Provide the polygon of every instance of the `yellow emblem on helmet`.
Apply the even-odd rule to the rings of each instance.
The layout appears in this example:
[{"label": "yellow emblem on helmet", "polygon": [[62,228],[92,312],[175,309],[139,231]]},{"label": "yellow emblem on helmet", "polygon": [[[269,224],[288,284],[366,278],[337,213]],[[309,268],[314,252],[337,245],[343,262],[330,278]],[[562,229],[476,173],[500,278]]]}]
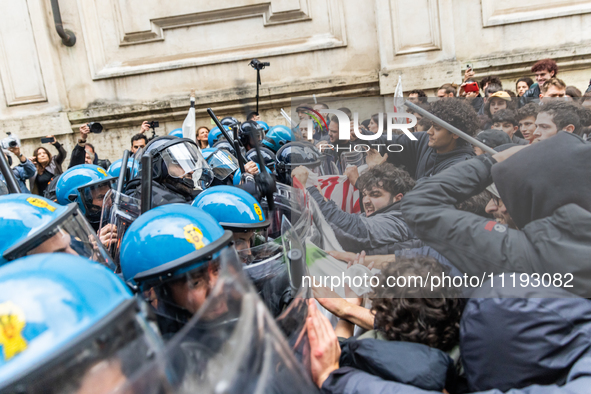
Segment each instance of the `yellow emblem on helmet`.
[{"label": "yellow emblem on helmet", "polygon": [[255,203],[254,205],[254,209],[259,218],[260,221],[263,221],[263,216],[262,211],[258,204]]},{"label": "yellow emblem on helmet", "polygon": [[185,239],[190,243],[194,244],[196,250],[200,249],[206,245],[203,242],[203,234],[200,229],[193,225],[194,224],[190,224],[183,227]]},{"label": "yellow emblem on helmet", "polygon": [[4,360],[7,361],[28,348],[27,342],[22,335],[22,332],[26,324],[25,317],[20,307],[9,301],[4,303],[0,304],[0,344],[4,356]]},{"label": "yellow emblem on helmet", "polygon": [[99,171],[102,175],[107,176],[108,176],[107,172],[102,168],[100,167],[96,169],[98,170],[96,171]]},{"label": "yellow emblem on helmet", "polygon": [[30,197],[26,199],[27,202],[34,206],[41,208],[45,208],[52,212],[53,212],[57,209],[56,208],[45,201],[41,199],[32,197]]}]

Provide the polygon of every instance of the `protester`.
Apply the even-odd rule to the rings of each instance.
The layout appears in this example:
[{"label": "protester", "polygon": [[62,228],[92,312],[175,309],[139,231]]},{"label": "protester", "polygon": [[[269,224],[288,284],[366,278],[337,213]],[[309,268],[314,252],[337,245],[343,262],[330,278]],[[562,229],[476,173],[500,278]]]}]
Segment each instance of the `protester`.
[{"label": "protester", "polygon": [[572,102],[549,100],[540,107],[536,120],[536,129],[534,133],[534,139],[541,140],[547,139],[554,136],[560,131],[565,131],[569,133],[574,133],[578,135],[582,135],[582,127],[591,124],[591,112],[580,105]]},{"label": "protester", "polygon": [[36,166],[37,174],[29,179],[30,189],[33,194],[41,195],[42,196],[45,190],[54,177],[61,175],[63,171],[61,166],[67,156],[67,153],[61,144],[56,140],[54,136],[48,136],[48,138],[53,138],[53,142],[50,143],[58,149],[58,156],[53,156],[45,147],[39,147],[34,151],[33,156],[30,160]]},{"label": "protester", "polygon": [[421,103],[427,103],[428,98],[426,94],[423,90],[417,89],[410,91],[408,95],[409,100],[416,104]]},{"label": "protester", "polygon": [[209,128],[205,127],[206,126],[202,126],[197,129],[196,135],[197,133],[197,138],[196,138],[198,145],[201,149],[205,149],[209,147],[208,140]]},{"label": "protester", "polygon": [[[307,188],[310,196],[316,200],[324,216],[331,226],[339,242],[347,251],[357,253],[366,250],[370,254],[390,254],[396,250],[419,244],[415,238],[401,218],[400,201],[406,193],[414,187],[415,182],[406,171],[398,169],[389,163],[384,163],[368,170],[360,176],[356,183],[362,194],[362,202],[365,211],[364,215],[346,213],[338,208],[333,201],[326,201],[318,188],[312,185]],[[307,185],[309,171],[301,166],[292,171],[291,175],[303,185]]]},{"label": "protester", "polygon": [[536,83],[533,84],[521,97],[519,103],[520,107],[532,101],[537,101],[541,92],[541,86],[547,81],[554,77],[558,74],[558,67],[555,61],[551,59],[544,59],[535,63],[531,68],[531,72],[535,74]]},{"label": "protester", "polygon": [[[404,149],[400,152],[384,154],[388,161],[396,166],[404,165],[406,169],[415,180],[434,175],[455,164],[475,156],[472,148],[463,140],[456,135],[434,123],[427,132],[420,132],[412,134],[418,139],[412,142],[406,135],[393,135],[391,141],[384,136],[375,141],[386,146],[393,144],[400,144]],[[453,97],[431,103],[430,112],[471,136],[475,135],[479,127],[474,109],[464,100]]]},{"label": "protester", "polygon": [[[370,298],[372,303],[371,314],[373,329],[356,338],[351,338],[340,343],[341,351],[338,368],[354,368],[388,380],[412,384],[422,389],[442,391],[446,388],[453,392],[455,383],[454,364],[459,364],[459,344],[460,322],[463,306],[463,300],[459,299],[457,289],[440,285],[433,289],[412,285],[409,278],[406,285],[376,287]],[[402,258],[386,268],[376,278],[384,285],[389,278],[407,277],[426,282],[431,275],[441,276],[449,271],[433,259],[428,257]],[[352,335],[352,324],[344,319],[340,319],[335,332],[340,337]],[[335,387],[324,387],[326,391],[341,392],[338,383]],[[331,303],[326,298],[320,302]],[[362,356],[371,354],[371,358]]]},{"label": "protester", "polygon": [[567,86],[566,89],[566,95],[576,101],[582,97],[582,94],[580,90],[574,86]]},{"label": "protester", "polygon": [[529,103],[519,109],[516,113],[515,119],[519,125],[519,130],[526,141],[531,144],[535,139],[534,135],[536,128],[536,119],[539,109],[539,105],[533,103]]},{"label": "protester", "polygon": [[[25,155],[21,153],[21,149],[19,145],[15,147],[9,147],[8,151],[14,154],[19,161],[18,165],[12,168],[13,173],[18,182],[21,193],[30,193],[30,192],[26,185],[26,180],[31,179],[35,175],[36,171],[35,165]],[[9,165],[11,165],[12,160],[3,150],[2,154],[4,154]],[[3,174],[0,171],[0,181],[6,182]]]},{"label": "protester", "polygon": [[451,97],[455,97],[456,95],[456,88],[451,84],[444,84],[438,89],[437,93],[437,97],[442,98]]},{"label": "protester", "polygon": [[516,88],[517,96],[520,97],[528,90],[530,89],[530,88],[533,84],[534,83],[532,79],[528,77],[522,77],[517,80],[516,84]]},{"label": "protester", "polygon": [[[513,147],[491,156],[483,155],[456,165],[451,169],[422,181],[402,201],[403,215],[413,232],[423,241],[447,257],[460,271],[479,276],[484,272],[523,272],[528,273],[572,274],[574,283],[570,292],[589,297],[591,278],[588,265],[580,264],[591,252],[588,232],[582,231],[591,221],[591,203],[587,196],[591,191],[591,186],[586,173],[586,164],[591,158],[591,147],[577,135],[559,132],[554,138],[529,146]],[[509,215],[518,229],[511,229],[476,215],[456,210],[454,205],[481,191],[491,183],[491,175]]]},{"label": "protester", "polygon": [[492,117],[492,128],[494,129],[501,130],[507,134],[510,138],[513,143],[520,145],[527,145],[528,141],[525,140],[516,136],[515,133],[519,131],[519,124],[515,117],[515,112],[507,109],[503,109],[495,113]]},{"label": "protester", "polygon": [[496,85],[500,87],[498,90],[502,90],[502,83],[499,77],[495,76],[486,76],[480,81],[479,85],[482,90],[485,94],[485,97],[488,97],[486,89],[491,85]]},{"label": "protester", "polygon": [[566,93],[566,84],[561,80],[557,78],[551,78],[542,85],[540,89],[540,96],[539,94],[540,99],[549,98],[560,98],[565,97]]}]

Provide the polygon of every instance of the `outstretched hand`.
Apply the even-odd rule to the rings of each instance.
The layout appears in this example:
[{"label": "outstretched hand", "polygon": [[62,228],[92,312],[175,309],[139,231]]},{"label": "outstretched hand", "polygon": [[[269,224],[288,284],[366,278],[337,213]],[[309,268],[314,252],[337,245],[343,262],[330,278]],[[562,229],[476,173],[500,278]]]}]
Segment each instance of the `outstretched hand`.
[{"label": "outstretched hand", "polygon": [[337,337],[328,319],[319,312],[313,298],[309,302],[308,316],[306,323],[306,327],[310,344],[310,364],[313,381],[320,387],[332,372],[339,368],[339,360],[341,352]]},{"label": "outstretched hand", "polygon": [[388,158],[388,154],[386,153],[382,156],[378,151],[374,149],[370,149],[366,157],[366,162],[369,168],[371,168],[377,165],[379,165],[385,162],[386,162],[387,158]]}]

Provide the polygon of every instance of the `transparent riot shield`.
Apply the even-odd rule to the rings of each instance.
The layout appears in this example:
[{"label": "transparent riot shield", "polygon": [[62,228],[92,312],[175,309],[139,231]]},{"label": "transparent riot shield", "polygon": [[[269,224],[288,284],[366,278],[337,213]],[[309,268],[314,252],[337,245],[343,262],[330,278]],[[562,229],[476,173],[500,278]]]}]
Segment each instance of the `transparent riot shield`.
[{"label": "transparent riot shield", "polygon": [[119,266],[119,257],[120,247],[123,236],[133,221],[139,217],[141,213],[141,204],[140,200],[118,192],[112,189],[105,195],[102,208],[100,225],[98,234],[101,241],[114,258],[115,263]]},{"label": "transparent riot shield", "polygon": [[365,156],[365,152],[358,152],[354,151],[352,152],[343,152],[340,157],[340,168],[341,174],[345,174],[344,173],[347,167],[351,166],[355,166],[359,167],[366,164]]},{"label": "transparent riot shield", "polygon": [[265,215],[271,219],[271,223],[267,231],[267,235],[271,240],[275,240],[281,236],[281,228],[283,217],[285,217],[289,220],[297,234],[301,237],[307,232],[312,222],[312,218],[310,214],[308,197],[304,191],[284,184],[277,183],[277,191],[274,195],[275,210],[269,213],[268,205],[264,200],[262,204]]},{"label": "transparent riot shield", "polygon": [[219,267],[217,279],[207,296],[205,302],[186,325],[167,344],[164,359],[158,361],[159,365],[146,372],[166,374],[174,393],[309,393],[318,392],[309,376],[295,358],[282,333],[251,285],[245,277],[234,248],[224,248],[218,257]]}]

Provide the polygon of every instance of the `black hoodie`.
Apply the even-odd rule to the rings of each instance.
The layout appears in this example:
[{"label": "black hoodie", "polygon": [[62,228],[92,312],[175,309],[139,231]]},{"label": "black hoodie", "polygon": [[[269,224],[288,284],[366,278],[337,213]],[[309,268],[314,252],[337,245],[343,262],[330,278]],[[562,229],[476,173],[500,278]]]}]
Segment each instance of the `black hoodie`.
[{"label": "black hoodie", "polygon": [[492,166],[492,177],[503,202],[516,225],[520,228],[535,220],[551,216],[556,209],[571,203],[576,204],[591,213],[591,145],[577,135],[565,132],[559,132],[556,136],[533,145],[502,162]]}]

